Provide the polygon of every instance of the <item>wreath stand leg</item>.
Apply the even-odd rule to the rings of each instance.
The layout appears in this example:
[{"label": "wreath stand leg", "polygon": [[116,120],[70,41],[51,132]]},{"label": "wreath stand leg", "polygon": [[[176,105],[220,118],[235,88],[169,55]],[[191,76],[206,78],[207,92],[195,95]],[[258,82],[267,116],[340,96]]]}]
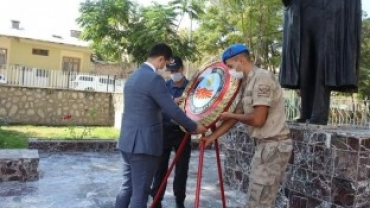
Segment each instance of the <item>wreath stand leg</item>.
[{"label": "wreath stand leg", "polygon": [[[200,196],[201,184],[203,167],[204,161],[203,163],[205,147],[205,142],[201,140],[200,147],[198,169],[197,181],[197,185],[196,192],[194,208],[199,208]],[[220,155],[218,140],[217,138],[215,141],[215,145],[217,164],[218,174],[220,189],[220,194],[222,201],[222,208],[226,208],[226,203],[224,193],[223,178],[222,173],[222,169]],[[211,127],[212,131],[214,131],[215,127]]]},{"label": "wreath stand leg", "polygon": [[162,181],[160,186],[153,200],[153,202],[151,206],[151,208],[155,208],[155,207],[157,204],[158,203],[160,194],[164,191],[165,185],[169,176],[171,173],[175,164],[176,164],[182,153],[188,140],[190,137],[190,133],[186,133],[175,156],[170,166],[167,171],[165,176]]},{"label": "wreath stand leg", "polygon": [[[172,171],[174,166],[177,162],[184,149],[187,142],[190,137],[190,133],[186,133],[174,158],[170,166],[167,171],[165,176],[161,183],[161,184],[154,198],[152,205],[149,207],[154,208],[155,208],[159,200],[159,195],[163,192],[168,178]],[[201,185],[203,166],[204,162],[205,142],[201,141],[200,145],[199,154],[199,158],[197,178],[196,196],[194,204],[194,208],[199,208],[200,198]],[[224,193],[223,179],[220,155],[218,140],[219,139],[215,140],[215,147],[217,163],[219,181],[221,198],[222,200],[222,208],[226,208],[226,203]],[[212,130],[214,129],[213,127]]]}]

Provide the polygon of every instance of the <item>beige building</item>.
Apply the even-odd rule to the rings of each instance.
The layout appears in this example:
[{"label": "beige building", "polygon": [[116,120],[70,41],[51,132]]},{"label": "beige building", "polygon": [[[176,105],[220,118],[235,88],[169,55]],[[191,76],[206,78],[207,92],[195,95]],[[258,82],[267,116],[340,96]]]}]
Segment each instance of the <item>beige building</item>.
[{"label": "beige building", "polygon": [[90,71],[91,65],[90,57],[93,52],[88,46],[88,43],[78,39],[79,31],[71,31],[70,37],[63,37],[55,35],[36,34],[24,29],[20,28],[20,22],[13,20],[11,27],[0,29],[0,65],[4,68],[8,68],[8,66],[22,66],[43,69],[80,72],[86,72]]}]

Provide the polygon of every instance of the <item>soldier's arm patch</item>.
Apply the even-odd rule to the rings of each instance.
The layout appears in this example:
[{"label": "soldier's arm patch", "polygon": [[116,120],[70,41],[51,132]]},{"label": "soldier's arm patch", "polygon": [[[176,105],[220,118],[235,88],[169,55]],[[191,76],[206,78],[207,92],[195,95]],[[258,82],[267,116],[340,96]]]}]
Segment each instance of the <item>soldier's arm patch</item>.
[{"label": "soldier's arm patch", "polygon": [[269,97],[271,92],[271,89],[269,85],[261,84],[259,84],[258,87],[257,92],[257,96],[260,97]]}]

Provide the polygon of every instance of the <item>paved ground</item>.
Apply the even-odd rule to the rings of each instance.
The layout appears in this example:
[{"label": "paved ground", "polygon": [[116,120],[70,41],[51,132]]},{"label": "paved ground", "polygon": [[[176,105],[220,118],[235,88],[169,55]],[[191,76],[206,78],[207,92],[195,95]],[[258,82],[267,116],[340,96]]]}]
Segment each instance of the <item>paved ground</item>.
[{"label": "paved ground", "polygon": [[[37,182],[19,183],[0,183],[0,208],[113,208],[116,194],[121,182],[121,159],[118,153],[62,153],[58,154],[41,154],[39,167],[40,173],[40,178]],[[215,208],[222,207],[217,184],[217,174],[215,153],[214,150],[206,150],[205,163],[203,174],[203,178],[200,208]],[[192,153],[187,192],[186,207],[191,208],[194,204],[198,158],[198,151],[194,150]],[[242,207],[245,198],[244,194],[229,190],[226,185],[227,208]],[[174,208],[174,198],[172,192],[172,178],[171,176],[163,204],[167,208]]]}]

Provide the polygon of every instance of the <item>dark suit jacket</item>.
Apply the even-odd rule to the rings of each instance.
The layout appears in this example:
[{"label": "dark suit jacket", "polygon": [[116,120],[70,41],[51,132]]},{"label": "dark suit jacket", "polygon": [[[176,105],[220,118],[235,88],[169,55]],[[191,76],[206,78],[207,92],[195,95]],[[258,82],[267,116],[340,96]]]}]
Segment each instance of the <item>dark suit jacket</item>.
[{"label": "dark suit jacket", "polygon": [[187,131],[192,132],[196,130],[197,124],[186,116],[184,112],[174,103],[166,88],[164,79],[146,64],[142,64],[139,69],[135,71],[133,75],[130,76],[125,85],[124,92],[124,110],[121,127],[121,132],[117,148],[121,151],[138,154],[144,154],[156,156],[161,156],[163,144],[162,112],[164,112],[179,124],[184,127]]}]

